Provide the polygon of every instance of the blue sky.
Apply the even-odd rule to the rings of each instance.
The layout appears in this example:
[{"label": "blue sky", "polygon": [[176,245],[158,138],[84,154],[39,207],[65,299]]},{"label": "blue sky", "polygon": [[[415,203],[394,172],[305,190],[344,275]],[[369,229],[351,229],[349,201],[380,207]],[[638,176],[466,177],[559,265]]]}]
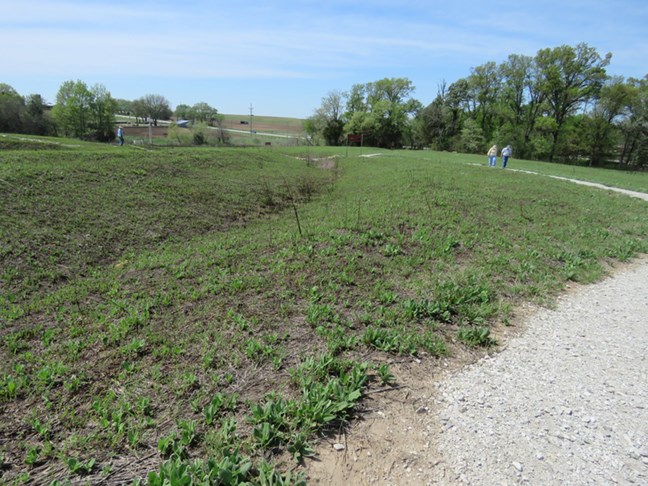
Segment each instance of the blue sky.
[{"label": "blue sky", "polygon": [[9,84],[22,94],[39,93],[52,103],[62,81],[79,79],[90,85],[101,82],[115,98],[135,99],[148,93],[161,94],[174,106],[205,101],[223,113],[247,114],[251,104],[256,115],[308,117],[330,90],[347,91],[352,85],[392,77],[408,77],[416,88],[415,97],[426,105],[434,99],[441,81],[449,84],[470,74],[470,69],[489,61],[502,62],[510,54],[534,55],[539,49],[586,42],[603,56],[610,51],[613,55],[608,74],[642,77],[648,74],[648,2],[644,0],[506,0],[496,1],[464,0],[357,0],[351,1],[171,0],[0,0],[0,81]]}]

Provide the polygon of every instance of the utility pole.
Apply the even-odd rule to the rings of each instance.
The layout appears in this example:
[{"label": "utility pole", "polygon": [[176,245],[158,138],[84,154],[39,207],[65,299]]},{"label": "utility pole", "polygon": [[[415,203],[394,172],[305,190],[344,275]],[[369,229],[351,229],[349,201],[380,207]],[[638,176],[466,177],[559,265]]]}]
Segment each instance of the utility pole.
[{"label": "utility pole", "polygon": [[252,126],[253,108],[252,103],[250,103],[249,112],[249,124],[250,134],[254,133],[253,132]]},{"label": "utility pole", "polygon": [[152,129],[153,119],[149,116],[148,118],[147,116],[148,129],[149,145],[152,145]]}]

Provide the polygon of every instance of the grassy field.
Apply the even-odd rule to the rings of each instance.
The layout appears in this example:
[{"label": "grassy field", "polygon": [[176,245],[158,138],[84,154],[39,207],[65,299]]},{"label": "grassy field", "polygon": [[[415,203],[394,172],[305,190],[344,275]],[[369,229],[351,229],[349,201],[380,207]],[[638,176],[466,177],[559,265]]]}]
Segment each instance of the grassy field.
[{"label": "grassy field", "polygon": [[[452,358],[457,346],[478,347],[494,345],[491,328],[509,323],[522,302],[549,303],[569,280],[587,283],[603,277],[607,266],[648,251],[646,201],[531,174],[483,168],[483,157],[420,151],[383,151],[364,148],[342,149],[139,148],[67,143],[41,144],[5,140],[0,158],[0,473],[7,484],[60,482],[175,484],[302,484],[302,466],[318,437],[354,418],[369,392],[397,385],[388,365],[392,360]],[[648,175],[578,169],[577,177],[633,189],[648,188]],[[512,160],[512,167],[571,176],[569,167]]]}]

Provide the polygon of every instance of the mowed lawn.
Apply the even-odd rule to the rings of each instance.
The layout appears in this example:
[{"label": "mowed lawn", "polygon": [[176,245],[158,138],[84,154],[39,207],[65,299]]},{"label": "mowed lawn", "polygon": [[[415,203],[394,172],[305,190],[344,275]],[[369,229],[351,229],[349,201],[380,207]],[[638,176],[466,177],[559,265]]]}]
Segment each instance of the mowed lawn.
[{"label": "mowed lawn", "polygon": [[[491,329],[512,322],[517,306],[525,302],[550,303],[568,281],[589,282],[602,278],[611,266],[648,251],[647,203],[623,195],[530,174],[485,168],[481,157],[423,151],[397,151],[329,149],[139,148],[67,143],[63,145],[4,142],[0,158],[0,468],[5,483],[89,482],[162,484],[166,481],[269,484],[299,484],[318,437],[354,418],[369,391],[399,385],[389,367],[390,360],[453,358],[459,346],[479,348],[496,345]],[[578,177],[640,190],[648,186],[648,175],[578,169]],[[512,160],[511,165],[564,175],[570,167]]]}]

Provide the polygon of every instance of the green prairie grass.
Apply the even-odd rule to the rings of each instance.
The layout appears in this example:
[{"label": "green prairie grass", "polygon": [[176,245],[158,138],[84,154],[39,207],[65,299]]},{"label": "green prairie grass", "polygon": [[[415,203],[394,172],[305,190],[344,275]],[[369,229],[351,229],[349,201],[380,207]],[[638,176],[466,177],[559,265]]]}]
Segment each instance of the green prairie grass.
[{"label": "green prairie grass", "polygon": [[[534,161],[513,158],[509,162],[508,167],[503,171],[530,171],[541,175],[562,177],[596,183],[608,186],[648,193],[648,171],[612,170],[599,168]],[[488,170],[486,156],[470,154],[448,153],[443,153],[427,151],[401,151],[398,156],[413,159],[429,160],[446,164],[479,165]],[[497,170],[501,171],[501,159],[498,158],[498,165]],[[364,148],[365,153],[369,153],[371,149]]]},{"label": "green prairie grass", "polygon": [[[364,148],[318,150],[154,149],[85,146],[60,150],[8,150],[0,153],[0,269],[0,450],[8,483],[29,480],[109,482],[124,477],[135,483],[163,484],[167,481],[272,484],[303,484],[303,476],[292,468],[313,453],[315,437],[351,420],[366,390],[399,382],[384,362],[395,356],[431,360],[452,354],[455,346],[492,346],[491,326],[509,321],[516,305],[529,301],[548,304],[569,280],[587,283],[605,276],[606,266],[648,251],[646,203],[618,194],[528,174],[483,168],[456,154],[375,151],[377,157],[359,157],[375,152]],[[129,466],[112,467],[116,456]]]}]

